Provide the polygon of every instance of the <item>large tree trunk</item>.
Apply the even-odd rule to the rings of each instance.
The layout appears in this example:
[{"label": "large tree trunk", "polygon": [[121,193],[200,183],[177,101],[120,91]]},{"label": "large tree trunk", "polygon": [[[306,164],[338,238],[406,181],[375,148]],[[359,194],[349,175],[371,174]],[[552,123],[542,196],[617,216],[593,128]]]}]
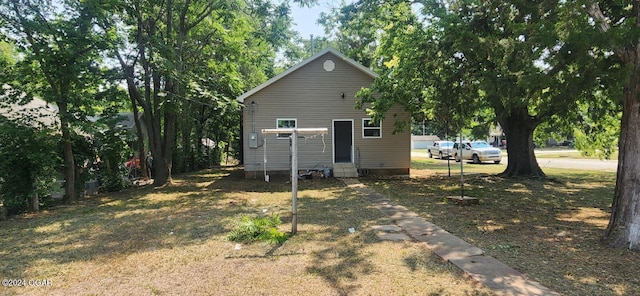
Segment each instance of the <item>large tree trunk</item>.
[{"label": "large tree trunk", "polygon": [[533,132],[538,125],[537,121],[530,116],[525,108],[502,117],[501,124],[506,136],[507,144],[508,161],[507,168],[499,175],[502,177],[517,177],[521,176],[532,177],[545,177],[544,173],[539,166],[534,152],[533,139]]},{"label": "large tree trunk", "polygon": [[134,98],[131,99],[134,121],[136,130],[137,138],[136,140],[138,148],[138,152],[140,160],[140,168],[142,176],[144,180],[148,180],[150,178],[149,173],[147,166],[147,160],[145,147],[144,142],[144,135],[139,117],[138,107]]},{"label": "large tree trunk", "polygon": [[181,151],[179,151],[181,166],[177,171],[186,172],[190,172],[194,170],[194,155],[192,147],[192,142],[191,131],[193,127],[192,115],[190,114],[192,111],[192,107],[190,102],[185,102],[183,105],[183,117],[180,122],[181,138]]},{"label": "large tree trunk", "polygon": [[619,151],[616,184],[612,206],[612,213],[603,240],[607,245],[618,247],[624,247],[634,250],[640,250],[640,184],[639,180],[640,170],[640,151],[637,146],[640,141],[640,104],[638,100],[640,89],[640,65],[636,65],[628,85],[625,89],[625,96],[619,141]]},{"label": "large tree trunk", "polygon": [[163,151],[164,167],[166,170],[167,178],[166,176],[165,183],[172,184],[173,151],[175,146],[176,136],[176,130],[177,116],[170,111],[166,112],[164,117],[165,127],[165,131]]},{"label": "large tree trunk", "polygon": [[208,153],[205,154],[205,147],[203,144],[203,139],[205,138],[203,133],[206,122],[205,114],[206,108],[204,104],[203,104],[198,107],[198,117],[194,126],[194,135],[195,139],[194,144],[194,155],[197,155],[197,157],[192,157],[196,169],[200,169],[208,167],[208,164],[205,159],[206,159],[205,155],[208,155]]},{"label": "large tree trunk", "polygon": [[[170,103],[164,103],[162,110],[159,108],[160,102],[158,95],[161,90],[160,75],[154,69],[153,78],[154,97],[153,102],[155,112],[151,111],[147,121],[149,124],[149,141],[153,158],[153,165],[155,174],[154,179],[154,186],[161,186],[172,183],[171,176],[171,163],[172,159],[171,154],[172,150],[166,149],[173,144],[172,135],[169,131],[173,128],[175,120],[172,120],[175,116],[164,115],[164,120],[160,120],[164,113],[168,112]],[[164,130],[164,136],[162,132]]]},{"label": "large tree trunk", "polygon": [[160,128],[161,124],[159,117],[160,115],[156,113],[147,120],[150,128],[148,128],[149,134],[149,142],[153,158],[154,178],[154,186],[162,186],[168,183],[171,184],[171,156],[169,155],[167,160],[167,151],[163,141],[164,137],[161,136],[162,129]]},{"label": "large tree trunk", "polygon": [[117,50],[116,55],[123,71],[126,76],[126,80],[128,89],[129,96],[132,107],[133,114],[137,137],[137,145],[140,162],[140,168],[142,176],[146,181],[149,177],[146,159],[146,154],[144,144],[144,136],[138,110],[137,102],[141,102],[141,96],[134,81],[134,67],[127,64]]},{"label": "large tree trunk", "polygon": [[[622,115],[619,142],[619,151],[616,184],[614,194],[611,217],[603,239],[606,244],[616,247],[624,247],[634,250],[640,250],[640,152],[638,148],[640,137],[640,102],[638,102],[640,90],[640,42],[636,39],[613,48],[614,53],[625,65],[633,67],[629,80],[624,89],[623,116]],[[608,32],[611,28],[611,24],[599,6],[595,1],[585,7],[590,16],[595,19],[601,32]],[[635,16],[635,29],[640,28],[640,2],[633,1],[633,12]]]},{"label": "large tree trunk", "polygon": [[[619,141],[619,152],[616,183],[610,220],[602,240],[610,246],[619,247],[624,247],[634,250],[640,250],[640,185],[638,181],[640,173],[640,152],[637,147],[640,140],[640,102],[638,102],[640,90],[640,43],[637,39],[627,47],[622,44],[613,48],[614,54],[626,65],[634,67],[624,90],[623,115],[621,121]],[[584,8],[598,23],[600,32],[608,32],[611,28],[611,24],[600,8],[598,2],[593,2]],[[635,27],[640,28],[640,5],[638,1],[633,1],[633,12],[635,16]]]},{"label": "large tree trunk", "polygon": [[63,144],[63,151],[65,179],[65,187],[66,193],[64,199],[65,202],[72,202],[77,200],[75,185],[75,162],[72,145],[73,141],[69,127],[67,104],[63,101],[59,101],[58,103],[60,124]]},{"label": "large tree trunk", "polygon": [[[172,185],[172,176],[171,178],[173,160],[172,156],[174,145],[176,138],[176,123],[175,106],[171,101],[175,93],[171,80],[166,83],[165,89],[161,90],[161,74],[154,68],[153,73],[154,104],[156,112],[151,112],[149,118],[146,118],[149,125],[149,139],[151,150],[153,157],[153,165],[155,174],[154,179],[154,186],[162,186],[167,184]],[[162,91],[168,93],[170,98],[162,103],[162,108],[159,108],[160,102],[160,98],[157,94]]]}]

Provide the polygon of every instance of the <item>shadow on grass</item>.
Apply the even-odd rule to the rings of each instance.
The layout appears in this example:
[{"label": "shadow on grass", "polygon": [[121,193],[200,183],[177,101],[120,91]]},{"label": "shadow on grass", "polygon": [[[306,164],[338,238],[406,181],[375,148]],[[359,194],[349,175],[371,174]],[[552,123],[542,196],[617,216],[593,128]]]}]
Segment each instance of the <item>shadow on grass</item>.
[{"label": "shadow on grass", "polygon": [[[33,270],[46,265],[48,269],[40,272],[52,276],[63,274],[66,263],[94,261],[105,262],[132,254],[198,245],[211,240],[224,240],[241,214],[264,215],[261,209],[269,208],[269,213],[281,213],[284,223],[290,223],[290,185],[285,178],[270,183],[245,179],[241,168],[220,168],[196,173],[174,176],[177,185],[158,188],[147,186],[89,197],[73,205],[56,207],[40,213],[22,216],[0,223],[0,255],[3,259],[0,263],[0,274],[12,278],[33,277]],[[373,254],[364,249],[381,242],[370,229],[371,225],[391,224],[390,220],[368,201],[355,194],[340,181],[333,179],[312,179],[299,182],[299,232],[281,247],[243,249],[245,255],[224,258],[244,258],[307,255],[311,263],[304,271],[318,276],[338,294],[346,295],[361,291],[362,286],[357,280],[377,272]],[[416,259],[402,262],[414,272]],[[351,234],[348,228],[354,228],[357,233]],[[300,252],[296,245],[303,247]]]},{"label": "shadow on grass", "polygon": [[[307,269],[309,273],[318,275],[340,295],[349,295],[362,288],[360,284],[354,284],[359,277],[368,275],[375,269],[371,261],[373,256],[365,251],[365,245],[379,242],[372,233],[369,226],[388,222],[381,212],[371,206],[364,200],[356,195],[350,190],[346,189],[343,183],[335,179],[325,180],[332,184],[331,198],[306,195],[300,196],[298,213],[300,222],[309,225],[309,230],[298,234],[304,239],[311,238],[329,244],[312,252],[312,262]],[[321,234],[313,233],[314,226],[325,229]],[[302,182],[303,186],[311,186],[309,180]],[[355,233],[348,232],[350,228],[354,229]]]},{"label": "shadow on grass", "polygon": [[[381,272],[374,262],[381,259],[367,250],[367,246],[375,245],[382,242],[376,235],[371,226],[394,224],[391,220],[386,216],[366,198],[345,187],[341,181],[337,181],[339,187],[335,187],[332,193],[333,198],[327,198],[304,195],[299,198],[300,209],[298,213],[303,223],[316,224],[327,230],[323,233],[322,237],[313,237],[318,241],[332,243],[328,246],[319,248],[312,253],[312,264],[307,268],[307,272],[320,276],[340,295],[351,295],[363,290],[362,284],[358,283],[358,278]],[[428,274],[437,273],[433,270],[427,270],[437,264],[441,273],[456,274],[442,267],[442,262],[426,249],[421,249],[418,253],[406,251],[402,251],[404,259],[402,263],[412,272]],[[424,295],[440,295],[450,293],[450,285],[445,288],[430,288],[436,292],[429,292]],[[468,295],[489,295],[481,291],[471,289]],[[315,234],[304,232],[299,234],[304,238]],[[414,291],[412,287],[404,287],[403,293]],[[394,277],[394,270],[389,270],[389,276]],[[387,248],[387,252],[394,251]],[[418,287],[420,283],[413,283]],[[352,227],[354,232],[349,232]]]},{"label": "shadow on grass", "polygon": [[[231,219],[243,213],[251,212],[247,204],[230,202],[224,195],[224,188],[218,192],[199,187],[195,182],[201,177],[197,176],[183,179],[176,178],[179,185],[155,189],[150,186],[126,189],[119,192],[102,194],[86,198],[73,205],[55,207],[36,214],[28,214],[0,223],[0,256],[4,259],[0,263],[0,274],[14,278],[22,278],[25,271],[43,260],[60,264],[78,261],[100,260],[140,252],[152,251],[164,248],[171,248],[200,243],[217,236],[224,236],[233,225]],[[229,172],[223,171],[208,179],[215,182],[229,176]]]},{"label": "shadow on grass", "polygon": [[415,178],[407,180],[366,179],[367,184],[430,221],[464,240],[485,250],[488,254],[526,274],[535,280],[566,295],[628,295],[640,290],[640,282],[635,265],[627,262],[639,262],[640,254],[625,250],[607,248],[599,242],[608,222],[615,178],[614,173],[586,172],[576,172],[550,169],[546,171],[551,180],[502,179],[494,176],[480,173],[465,176],[464,195],[480,198],[480,206],[460,206],[446,201],[445,196],[462,194],[459,176],[446,177],[435,175],[425,178]]}]

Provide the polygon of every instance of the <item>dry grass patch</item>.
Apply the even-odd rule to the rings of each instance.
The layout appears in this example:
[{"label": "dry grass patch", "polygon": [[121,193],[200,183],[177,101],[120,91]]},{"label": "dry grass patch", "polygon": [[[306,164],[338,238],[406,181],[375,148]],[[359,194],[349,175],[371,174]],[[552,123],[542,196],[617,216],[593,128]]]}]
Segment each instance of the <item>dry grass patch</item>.
[{"label": "dry grass patch", "polygon": [[[440,160],[419,160],[414,162],[414,171],[420,176],[405,180],[366,179],[367,184],[430,221],[468,242],[481,248],[488,254],[524,273],[542,284],[566,295],[636,295],[640,289],[640,278],[636,263],[640,261],[640,254],[625,250],[608,248],[599,242],[608,223],[616,173],[582,171],[562,169],[546,169],[545,173],[552,179],[545,180],[514,180],[498,178],[481,172],[486,171],[496,173],[503,169],[498,166],[465,164],[465,195],[481,198],[479,206],[459,206],[445,201],[445,195],[460,194],[460,175],[447,176],[447,171]],[[428,173],[418,172],[430,168]]]},{"label": "dry grass patch", "polygon": [[[51,279],[54,286],[17,288],[0,287],[0,295],[292,295],[392,295],[405,294],[428,295],[491,295],[489,291],[470,282],[451,266],[440,261],[418,243],[380,241],[370,226],[392,224],[381,212],[336,180],[309,180],[299,182],[299,232],[282,245],[259,243],[237,245],[224,239],[242,215],[255,216],[281,214],[283,221],[280,230],[290,231],[290,185],[284,180],[276,180],[270,183],[242,178],[242,171],[238,169],[219,169],[176,177],[176,186],[155,189],[147,186],[91,197],[71,206],[56,207],[40,213],[17,217],[0,223],[0,278]],[[357,230],[353,235],[346,230],[351,226]]]}]

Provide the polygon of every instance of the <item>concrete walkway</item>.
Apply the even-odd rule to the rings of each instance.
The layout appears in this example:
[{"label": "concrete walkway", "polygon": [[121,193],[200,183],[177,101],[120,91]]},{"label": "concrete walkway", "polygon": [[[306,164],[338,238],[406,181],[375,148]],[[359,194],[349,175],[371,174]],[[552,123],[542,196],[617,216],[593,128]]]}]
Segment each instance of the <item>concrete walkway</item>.
[{"label": "concrete walkway", "polygon": [[500,295],[561,295],[536,282],[528,279],[521,273],[490,256],[486,256],[483,250],[469,244],[446,231],[420,217],[415,213],[402,206],[394,204],[387,198],[366,186],[356,179],[341,179],[346,185],[368,199],[414,240],[425,243],[426,247],[433,251],[436,255],[458,267],[468,276],[487,287],[493,290]]}]

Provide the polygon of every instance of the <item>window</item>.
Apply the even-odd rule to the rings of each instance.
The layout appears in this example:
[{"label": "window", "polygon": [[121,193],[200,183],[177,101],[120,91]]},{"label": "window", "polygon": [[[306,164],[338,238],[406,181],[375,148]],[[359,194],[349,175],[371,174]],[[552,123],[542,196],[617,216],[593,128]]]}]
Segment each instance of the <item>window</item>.
[{"label": "window", "polygon": [[381,138],[382,136],[381,125],[381,121],[377,123],[376,123],[369,118],[365,118],[362,120],[363,124],[362,134],[363,138]]},{"label": "window", "polygon": [[[279,129],[296,128],[297,126],[297,119],[293,118],[280,118],[276,119],[276,128]],[[278,133],[277,136],[278,139],[284,139],[288,138],[292,134],[290,133]]]}]

